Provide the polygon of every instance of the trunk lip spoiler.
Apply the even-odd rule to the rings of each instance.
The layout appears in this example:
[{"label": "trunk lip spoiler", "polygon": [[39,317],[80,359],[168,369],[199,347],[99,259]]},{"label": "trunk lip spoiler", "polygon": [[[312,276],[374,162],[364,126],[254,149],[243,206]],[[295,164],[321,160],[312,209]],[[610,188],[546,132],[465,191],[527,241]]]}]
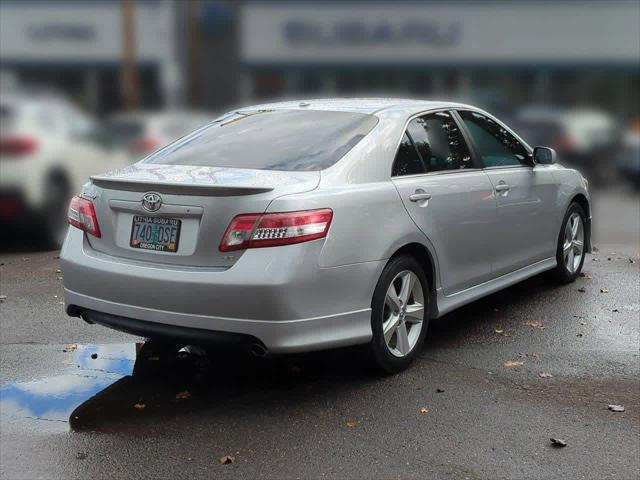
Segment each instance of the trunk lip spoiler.
[{"label": "trunk lip spoiler", "polygon": [[159,182],[135,180],[113,178],[95,177],[91,177],[92,183],[99,187],[116,190],[136,192],[143,192],[152,191],[165,194],[188,195],[215,196],[227,196],[250,195],[264,193],[274,190],[274,187],[262,186],[240,185],[204,184],[193,184],[173,182]]}]

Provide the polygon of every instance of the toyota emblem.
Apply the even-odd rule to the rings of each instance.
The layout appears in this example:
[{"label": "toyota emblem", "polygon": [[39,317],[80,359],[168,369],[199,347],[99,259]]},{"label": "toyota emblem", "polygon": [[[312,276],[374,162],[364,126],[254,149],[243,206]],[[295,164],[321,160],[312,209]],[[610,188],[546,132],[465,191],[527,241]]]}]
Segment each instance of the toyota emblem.
[{"label": "toyota emblem", "polygon": [[159,194],[154,192],[150,192],[143,195],[142,201],[142,205],[144,209],[150,212],[155,212],[159,210],[162,204],[162,200]]}]

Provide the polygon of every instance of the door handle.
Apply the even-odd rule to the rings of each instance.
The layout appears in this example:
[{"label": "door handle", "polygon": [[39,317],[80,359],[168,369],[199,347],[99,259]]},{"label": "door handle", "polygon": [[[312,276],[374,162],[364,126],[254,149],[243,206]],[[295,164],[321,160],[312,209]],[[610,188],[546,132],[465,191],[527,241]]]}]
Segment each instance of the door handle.
[{"label": "door handle", "polygon": [[499,184],[495,186],[495,191],[498,192],[505,192],[510,190],[510,186],[506,184]]},{"label": "door handle", "polygon": [[426,193],[421,193],[415,193],[409,196],[409,200],[413,202],[417,202],[423,200],[427,200],[431,199],[432,194]]}]

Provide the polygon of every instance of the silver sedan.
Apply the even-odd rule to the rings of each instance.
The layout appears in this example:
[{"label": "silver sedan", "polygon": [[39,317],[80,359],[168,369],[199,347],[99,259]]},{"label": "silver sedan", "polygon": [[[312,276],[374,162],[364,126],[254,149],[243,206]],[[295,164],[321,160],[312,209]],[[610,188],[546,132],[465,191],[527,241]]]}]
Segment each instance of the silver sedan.
[{"label": "silver sedan", "polygon": [[353,100],[314,100],[260,105],[228,113],[127,168],[92,177],[69,207],[69,231],[61,254],[67,314],[144,337],[187,343],[245,345],[255,354],[299,352],[368,343],[374,361],[385,371],[395,372],[407,367],[419,352],[427,332],[428,321],[500,289],[547,271],[559,282],[572,282],[580,273],[590,241],[591,210],[587,183],[578,172],[556,163],[553,149],[530,146],[491,114],[469,105],[396,99],[361,99]]}]

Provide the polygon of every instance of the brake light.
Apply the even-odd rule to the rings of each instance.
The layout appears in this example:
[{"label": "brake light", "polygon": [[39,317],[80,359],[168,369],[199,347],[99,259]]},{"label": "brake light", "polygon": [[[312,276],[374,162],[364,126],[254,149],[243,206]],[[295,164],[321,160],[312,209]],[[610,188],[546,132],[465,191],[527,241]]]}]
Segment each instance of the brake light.
[{"label": "brake light", "polygon": [[78,196],[74,196],[71,201],[68,211],[68,223],[96,237],[100,238],[101,234],[98,222],[93,203],[89,200]]},{"label": "brake light", "polygon": [[37,139],[32,137],[12,136],[6,136],[4,137],[0,137],[0,154],[16,156],[26,156],[33,153],[37,150],[39,143]]},{"label": "brake light", "polygon": [[224,252],[243,249],[277,246],[300,243],[326,237],[332,220],[333,213],[331,209],[277,213],[259,214],[244,214],[234,217],[226,231],[219,247],[220,251]]},{"label": "brake light", "polygon": [[575,142],[574,141],[572,137],[566,134],[565,134],[558,137],[555,142],[558,149],[559,150],[569,150],[574,147]]},{"label": "brake light", "polygon": [[147,154],[152,152],[158,149],[162,145],[162,141],[156,137],[152,137],[148,136],[134,141],[132,146],[134,151],[139,154]]}]

